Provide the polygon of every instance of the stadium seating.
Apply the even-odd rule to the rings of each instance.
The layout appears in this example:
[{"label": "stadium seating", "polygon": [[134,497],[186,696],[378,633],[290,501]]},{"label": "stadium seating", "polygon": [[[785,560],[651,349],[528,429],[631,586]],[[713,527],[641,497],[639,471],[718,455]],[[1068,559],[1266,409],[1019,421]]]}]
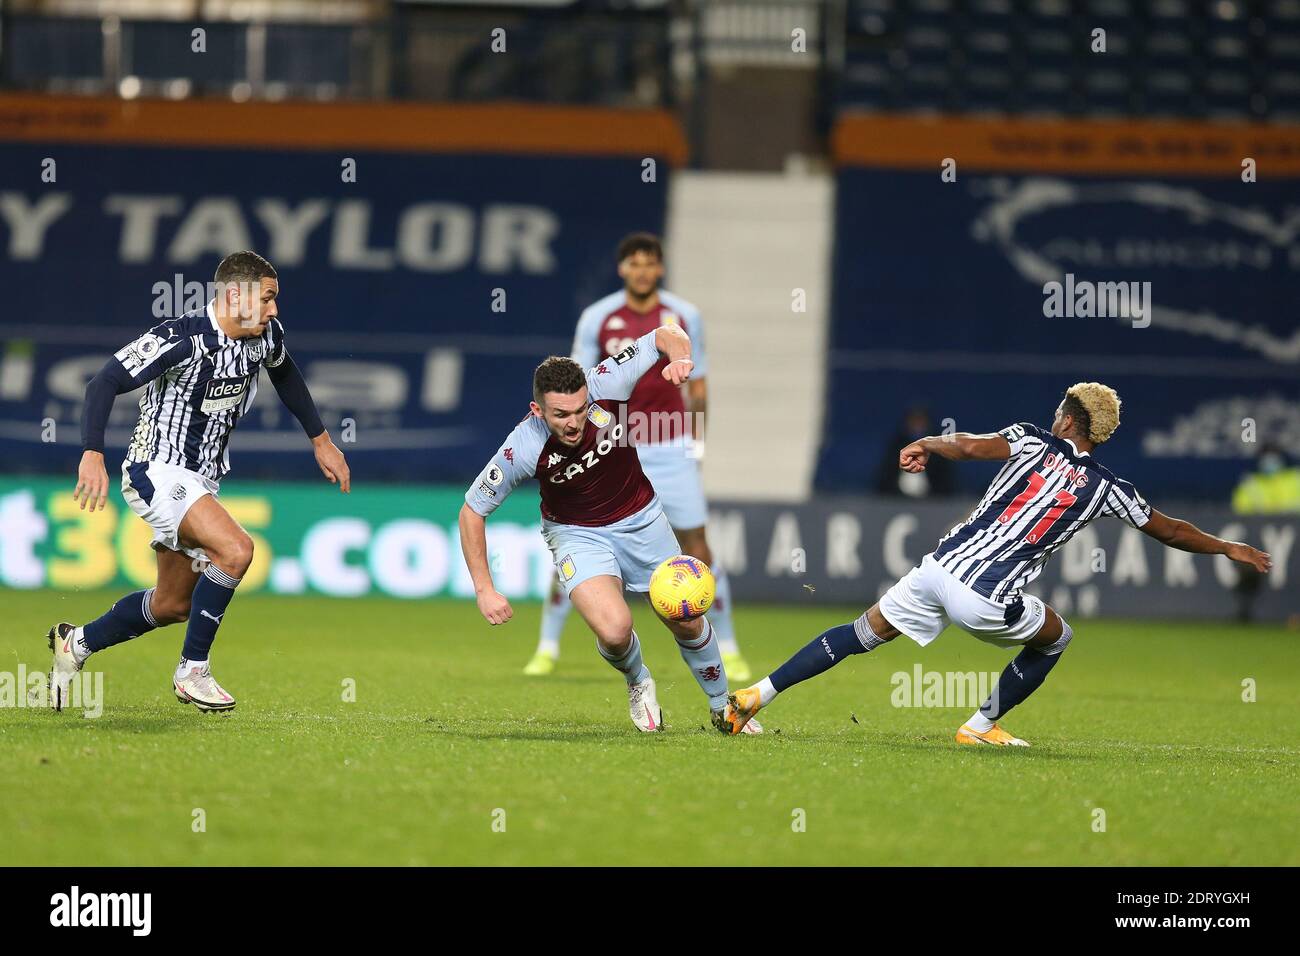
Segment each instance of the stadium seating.
[{"label": "stadium seating", "polygon": [[[1175,0],[969,0],[850,0],[845,25],[845,63],[837,78],[839,106],[856,109],[1090,116],[1160,115],[1218,119],[1285,118],[1295,115],[1297,104],[1297,64],[1300,60],[1300,4],[1292,0],[1261,2],[1234,0],[1206,4]],[[1105,30],[1105,53],[1092,51],[1092,37],[1095,29]]]}]

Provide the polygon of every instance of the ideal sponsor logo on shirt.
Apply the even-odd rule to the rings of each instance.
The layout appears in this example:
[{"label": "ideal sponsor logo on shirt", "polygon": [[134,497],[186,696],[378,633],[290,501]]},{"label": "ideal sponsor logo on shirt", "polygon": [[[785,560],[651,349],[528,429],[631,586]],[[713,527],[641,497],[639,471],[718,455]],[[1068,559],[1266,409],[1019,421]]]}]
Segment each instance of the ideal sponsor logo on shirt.
[{"label": "ideal sponsor logo on shirt", "polygon": [[233,378],[212,379],[207,384],[204,391],[204,396],[201,406],[201,411],[205,413],[211,413],[232,408],[240,402],[246,389],[248,381],[245,377]]}]

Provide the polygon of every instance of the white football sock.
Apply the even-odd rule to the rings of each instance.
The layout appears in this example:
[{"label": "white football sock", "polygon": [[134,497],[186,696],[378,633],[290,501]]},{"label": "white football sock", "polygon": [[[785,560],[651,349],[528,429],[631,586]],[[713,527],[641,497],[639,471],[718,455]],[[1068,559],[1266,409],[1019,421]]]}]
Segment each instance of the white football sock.
[{"label": "white football sock", "polygon": [[977,711],[965,724],[977,733],[985,733],[992,729],[995,722],[991,720],[981,712]]},{"label": "white football sock", "polygon": [[780,692],[776,690],[769,677],[765,677],[757,685],[760,691],[761,704],[766,707]]},{"label": "white football sock", "polygon": [[93,652],[88,649],[85,644],[83,628],[78,625],[72,633],[70,643],[71,648],[74,658],[79,664],[83,663]]},{"label": "white football sock", "polygon": [[176,677],[184,677],[192,668],[203,668],[208,666],[209,660],[195,661],[182,658],[176,669]]}]

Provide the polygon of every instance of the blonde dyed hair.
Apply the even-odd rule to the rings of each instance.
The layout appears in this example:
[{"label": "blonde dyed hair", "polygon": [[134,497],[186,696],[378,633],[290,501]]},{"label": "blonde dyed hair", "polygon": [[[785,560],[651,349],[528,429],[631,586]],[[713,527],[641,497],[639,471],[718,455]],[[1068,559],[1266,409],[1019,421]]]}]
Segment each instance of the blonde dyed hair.
[{"label": "blonde dyed hair", "polygon": [[1113,388],[1097,382],[1080,382],[1066,390],[1066,396],[1079,402],[1087,413],[1089,418],[1089,440],[1097,444],[1106,442],[1119,426],[1121,401],[1117,393]]}]

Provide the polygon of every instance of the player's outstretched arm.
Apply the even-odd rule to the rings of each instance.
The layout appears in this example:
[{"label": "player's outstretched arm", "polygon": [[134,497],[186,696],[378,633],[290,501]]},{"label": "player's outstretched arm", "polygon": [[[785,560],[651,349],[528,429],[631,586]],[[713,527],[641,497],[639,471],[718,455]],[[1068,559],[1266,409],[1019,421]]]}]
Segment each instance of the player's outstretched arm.
[{"label": "player's outstretched arm", "polygon": [[975,435],[970,433],[955,433],[950,435],[925,437],[911,443],[900,450],[899,469],[912,473],[923,472],[932,453],[951,460],[1007,460],[1011,454],[1010,443],[1000,434]]},{"label": "player's outstretched arm", "polygon": [[350,493],[350,469],[343,454],[332,441],[321,419],[304,377],[291,356],[285,351],[280,361],[273,366],[268,364],[267,371],[281,401],[297,419],[312,443],[316,461],[324,476],[332,483],[337,483],[342,493]]},{"label": "player's outstretched arm", "polygon": [[493,625],[503,624],[512,618],[513,611],[508,600],[495,590],[487,557],[485,518],[465,504],[460,511],[459,520],[460,537],[463,554],[474,585],[477,603],[480,611],[488,622]]},{"label": "player's outstretched arm", "polygon": [[691,359],[691,345],[689,337],[680,327],[673,325],[664,325],[655,330],[655,348],[668,359],[668,364],[663,371],[663,377],[677,386],[687,382],[694,365]]},{"label": "player's outstretched arm", "polygon": [[1152,508],[1149,520],[1139,529],[1169,547],[1193,553],[1222,554],[1234,561],[1250,565],[1262,573],[1268,573],[1272,565],[1271,556],[1244,543],[1227,541],[1204,532],[1187,521],[1172,518]]}]

